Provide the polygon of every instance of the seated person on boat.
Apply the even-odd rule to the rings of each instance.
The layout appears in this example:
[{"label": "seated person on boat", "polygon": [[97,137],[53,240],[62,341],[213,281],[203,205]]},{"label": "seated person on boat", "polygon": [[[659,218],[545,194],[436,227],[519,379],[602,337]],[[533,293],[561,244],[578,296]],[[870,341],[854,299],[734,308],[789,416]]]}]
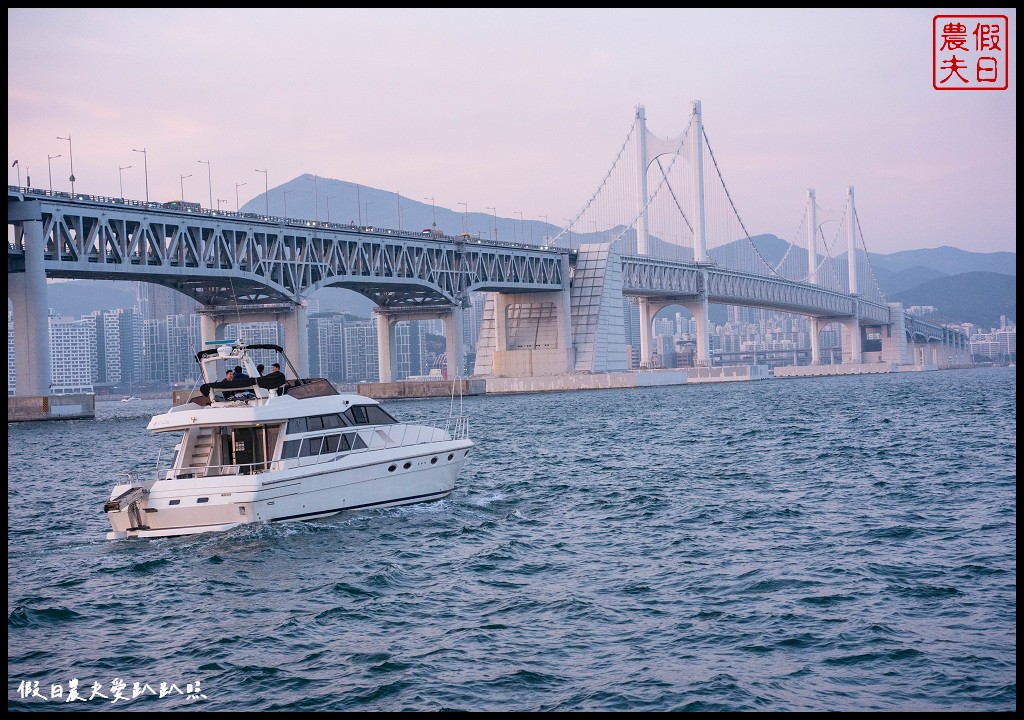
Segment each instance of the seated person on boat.
[{"label": "seated person on boat", "polygon": [[201,384],[200,392],[203,396],[209,398],[211,389],[235,391],[256,386],[271,390],[280,388],[286,384],[285,374],[281,372],[279,364],[273,363],[271,372],[266,375],[256,378],[245,376],[241,378],[235,377],[229,380]]}]

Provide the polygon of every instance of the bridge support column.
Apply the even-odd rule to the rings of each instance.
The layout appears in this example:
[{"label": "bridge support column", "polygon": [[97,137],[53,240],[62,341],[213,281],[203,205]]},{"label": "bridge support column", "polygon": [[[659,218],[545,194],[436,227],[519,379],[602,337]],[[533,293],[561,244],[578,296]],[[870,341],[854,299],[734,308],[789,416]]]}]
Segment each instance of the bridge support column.
[{"label": "bridge support column", "polygon": [[393,337],[394,326],[398,323],[389,312],[378,309],[374,311],[377,327],[378,365],[378,383],[393,383],[394,348]]},{"label": "bridge support column", "polygon": [[910,354],[907,341],[905,313],[902,303],[888,303],[890,310],[890,323],[882,328],[882,347],[881,358],[883,362],[905,365],[910,363]]},{"label": "bridge support column", "polygon": [[445,331],[445,344],[447,363],[447,374],[449,379],[455,379],[465,375],[464,336],[464,312],[460,304],[452,307],[447,316],[443,319]]},{"label": "bridge support column", "polygon": [[862,349],[861,328],[858,317],[854,317],[840,322],[842,329],[842,342],[843,364],[858,364],[862,363]]},{"label": "bridge support column", "polygon": [[695,367],[710,367],[710,358],[708,338],[708,304],[706,295],[693,301],[678,303],[693,314],[696,326],[696,348]]},{"label": "bridge support column", "polygon": [[[574,330],[571,317],[570,290],[528,293],[494,293],[489,301],[493,313],[485,312],[485,323],[493,322],[494,349],[491,353],[490,374],[499,377],[536,377],[566,374],[573,369],[574,349]],[[491,342],[489,324],[481,327],[481,344]],[[477,364],[477,375],[486,367],[486,361]]]},{"label": "bridge support column", "polygon": [[201,344],[205,349],[206,343],[222,339],[219,335],[222,329],[223,325],[215,315],[206,313],[200,313],[200,340]]},{"label": "bridge support column", "polygon": [[309,359],[307,315],[306,307],[301,304],[296,304],[290,313],[280,319],[284,332],[284,349],[289,359],[302,377],[309,377]]},{"label": "bridge support column", "polygon": [[809,320],[809,336],[811,356],[810,363],[813,366],[821,365],[820,330],[824,323],[819,318],[811,317]]},{"label": "bridge support column", "polygon": [[201,342],[205,348],[207,342],[224,339],[224,327],[230,323],[271,322],[278,323],[284,331],[283,350],[301,377],[307,377],[309,372],[307,329],[307,315],[305,305],[290,304],[284,305],[253,306],[242,308],[231,306],[204,306],[199,309]]},{"label": "bridge support column", "polygon": [[652,312],[651,301],[647,298],[641,297],[638,302],[639,314],[640,336],[640,368],[646,368],[651,367],[652,351],[653,319],[655,312]]},{"label": "bridge support column", "polygon": [[8,293],[13,305],[14,339],[16,358],[16,394],[23,397],[34,396],[49,396],[52,381],[51,374],[48,325],[48,310],[45,265],[45,252],[42,221],[26,220],[23,224],[25,260],[25,273],[8,273],[9,289]]}]

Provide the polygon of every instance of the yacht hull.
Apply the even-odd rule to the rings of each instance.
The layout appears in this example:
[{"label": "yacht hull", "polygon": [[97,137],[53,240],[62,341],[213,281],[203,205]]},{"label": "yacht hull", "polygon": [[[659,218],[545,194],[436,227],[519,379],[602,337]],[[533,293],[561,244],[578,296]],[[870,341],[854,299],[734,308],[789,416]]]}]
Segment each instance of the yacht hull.
[{"label": "yacht hull", "polygon": [[252,522],[287,522],[327,517],[348,510],[390,507],[442,499],[451,493],[473,443],[464,439],[357,453],[329,463],[312,463],[274,473],[242,474],[156,480],[144,485],[120,485],[115,487],[105,509],[113,530],[106,535],[108,539],[161,537],[223,531]]}]

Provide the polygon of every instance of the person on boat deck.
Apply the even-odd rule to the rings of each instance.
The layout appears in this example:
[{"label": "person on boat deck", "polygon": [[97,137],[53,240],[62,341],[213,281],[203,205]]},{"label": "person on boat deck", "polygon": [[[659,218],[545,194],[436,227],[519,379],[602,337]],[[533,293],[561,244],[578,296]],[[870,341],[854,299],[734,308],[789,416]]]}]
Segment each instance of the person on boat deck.
[{"label": "person on boat deck", "polygon": [[224,380],[219,382],[202,384],[199,391],[204,397],[209,398],[211,389],[219,389],[223,391],[223,395],[225,400],[237,395],[236,399],[247,399],[240,393],[250,393],[250,397],[255,397],[248,389],[256,385],[262,388],[271,389],[279,388],[285,384],[286,380],[284,373],[280,371],[279,363],[273,363],[271,372],[254,380],[243,374],[239,378],[239,373],[233,370],[228,370]]},{"label": "person on boat deck", "polygon": [[[222,382],[225,383],[232,383],[235,379],[234,369],[227,369],[225,375],[225,377]],[[231,397],[234,393],[225,391],[223,394],[225,400]]]},{"label": "person on boat deck", "polygon": [[258,385],[263,388],[272,389],[279,388],[285,384],[286,380],[284,373],[280,370],[280,364],[275,362],[271,366],[271,372],[256,379]]},{"label": "person on boat deck", "polygon": [[244,379],[246,380],[250,379],[248,375],[244,373],[244,372],[241,366],[235,366],[233,374],[233,380],[240,380]]},{"label": "person on boat deck", "polygon": [[263,364],[258,364],[256,367],[259,376],[263,376],[264,374],[264,370],[265,368]]}]

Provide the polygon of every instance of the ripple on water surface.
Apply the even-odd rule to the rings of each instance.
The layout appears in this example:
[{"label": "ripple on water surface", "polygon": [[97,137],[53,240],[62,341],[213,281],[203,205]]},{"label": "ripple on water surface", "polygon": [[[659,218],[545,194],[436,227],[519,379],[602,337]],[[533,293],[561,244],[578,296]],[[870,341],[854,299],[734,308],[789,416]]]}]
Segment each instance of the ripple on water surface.
[{"label": "ripple on water surface", "polygon": [[[109,543],[102,507],[116,472],[152,468],[158,455],[166,458],[177,439],[147,434],[145,424],[166,402],[100,403],[95,421],[9,424],[8,557],[9,709],[48,709],[52,703],[18,694],[22,681],[108,689],[115,678],[152,686],[200,684],[203,699],[143,697],[125,707],[146,710],[705,711],[1004,711],[1016,708],[1016,502],[1015,369],[984,370],[464,398],[477,446],[451,497],[429,504],[351,513],[303,523],[244,526],[219,534]],[[398,416],[444,416],[449,401],[393,402]],[[106,710],[98,698],[76,707]]]}]

